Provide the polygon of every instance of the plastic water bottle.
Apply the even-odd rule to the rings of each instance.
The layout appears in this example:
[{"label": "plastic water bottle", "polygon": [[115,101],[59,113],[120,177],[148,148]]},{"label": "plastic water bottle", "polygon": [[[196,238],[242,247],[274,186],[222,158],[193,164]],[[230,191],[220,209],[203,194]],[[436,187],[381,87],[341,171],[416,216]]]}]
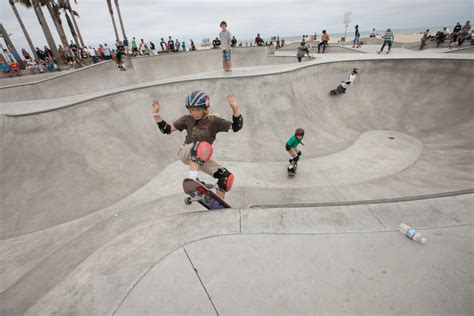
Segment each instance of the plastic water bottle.
[{"label": "plastic water bottle", "polygon": [[405,236],[415,241],[419,241],[423,244],[426,243],[426,239],[422,237],[421,233],[418,232],[413,228],[404,223],[401,223],[399,229]]}]

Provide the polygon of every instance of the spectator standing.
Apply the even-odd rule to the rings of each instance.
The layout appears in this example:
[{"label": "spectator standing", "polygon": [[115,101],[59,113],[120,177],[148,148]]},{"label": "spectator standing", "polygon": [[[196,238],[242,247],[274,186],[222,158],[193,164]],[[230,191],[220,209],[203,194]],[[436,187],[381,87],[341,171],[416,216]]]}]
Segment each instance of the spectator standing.
[{"label": "spectator standing", "polygon": [[179,39],[176,39],[175,42],[175,47],[177,53],[178,51],[179,53],[181,44],[179,40]]},{"label": "spectator standing", "polygon": [[181,46],[182,50],[185,51],[186,51],[186,45],[184,40],[183,39]]},{"label": "spectator standing", "polygon": [[22,54],[24,58],[27,61],[25,62],[29,62],[31,59],[31,57],[27,51],[23,48],[22,50]]},{"label": "spectator standing", "polygon": [[128,55],[130,52],[130,44],[127,38],[125,36],[123,43],[125,49],[125,53]]},{"label": "spectator standing", "polygon": [[264,41],[263,40],[260,35],[260,33],[258,33],[255,39],[255,44],[258,46],[262,46]]},{"label": "spectator standing", "polygon": [[223,56],[223,67],[224,71],[231,72],[232,70],[231,54],[231,50],[232,36],[229,30],[227,30],[227,24],[225,20],[220,23],[221,31],[219,34],[220,41],[219,45],[221,45]]},{"label": "spectator standing", "polygon": [[44,51],[46,55],[46,57],[52,58],[53,55],[51,50],[46,46],[44,46]]},{"label": "spectator standing", "polygon": [[173,41],[171,36],[169,36],[168,42],[167,44],[168,50],[172,52],[175,51],[174,41]]},{"label": "spectator standing", "polygon": [[192,39],[190,39],[190,41],[191,51],[195,51],[196,50],[195,45]]},{"label": "spectator standing", "polygon": [[234,47],[236,47],[237,42],[237,38],[236,40],[235,36],[232,36],[231,45],[232,49]]},{"label": "spectator standing", "polygon": [[137,38],[133,37],[132,42],[132,52],[136,57],[139,53],[137,44],[136,39]]},{"label": "spectator standing", "polygon": [[104,49],[102,45],[100,43],[99,45],[98,52],[98,56],[99,56],[101,60],[105,60]]},{"label": "spectator standing", "polygon": [[88,51],[92,61],[94,64],[98,62],[97,57],[95,50],[96,49],[93,49],[90,45]]},{"label": "spectator standing", "polygon": [[466,21],[465,25],[462,28],[458,42],[458,46],[461,46],[465,40],[467,40],[471,37],[470,30],[471,32],[471,28],[470,21]]},{"label": "spectator standing", "polygon": [[164,38],[161,38],[160,45],[162,52],[165,52],[166,48],[166,45],[167,47],[165,40],[164,42]]},{"label": "spectator standing", "polygon": [[151,55],[156,55],[156,49],[155,45],[151,40],[150,43],[150,47]]},{"label": "spectator standing", "polygon": [[462,29],[460,22],[456,22],[458,23],[456,24],[451,35],[451,40],[449,46],[450,50],[452,48],[452,44],[453,42],[456,46],[457,44],[458,38]]},{"label": "spectator standing", "polygon": [[44,61],[46,57],[46,53],[38,48],[37,46],[36,48],[36,52],[39,59]]},{"label": "spectator standing", "polygon": [[213,43],[213,48],[216,49],[220,48],[221,42],[219,38],[217,37],[213,40],[212,45]]},{"label": "spectator standing", "polygon": [[110,60],[111,58],[111,51],[107,44],[105,42],[103,50],[104,56],[106,60]]}]

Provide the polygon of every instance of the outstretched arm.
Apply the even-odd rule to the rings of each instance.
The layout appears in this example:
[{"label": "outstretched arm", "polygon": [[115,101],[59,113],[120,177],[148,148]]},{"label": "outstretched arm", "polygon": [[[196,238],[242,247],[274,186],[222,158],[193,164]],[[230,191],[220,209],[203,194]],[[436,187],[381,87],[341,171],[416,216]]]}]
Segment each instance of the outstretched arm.
[{"label": "outstretched arm", "polygon": [[235,133],[243,127],[243,120],[242,115],[241,115],[239,110],[239,106],[236,99],[234,95],[228,95],[227,100],[233,112],[233,123],[230,125]]},{"label": "outstretched arm", "polygon": [[161,118],[160,113],[159,115],[160,105],[159,101],[155,100],[154,100],[152,104],[152,114],[160,130],[163,134],[169,134],[177,130],[173,124],[169,124]]}]

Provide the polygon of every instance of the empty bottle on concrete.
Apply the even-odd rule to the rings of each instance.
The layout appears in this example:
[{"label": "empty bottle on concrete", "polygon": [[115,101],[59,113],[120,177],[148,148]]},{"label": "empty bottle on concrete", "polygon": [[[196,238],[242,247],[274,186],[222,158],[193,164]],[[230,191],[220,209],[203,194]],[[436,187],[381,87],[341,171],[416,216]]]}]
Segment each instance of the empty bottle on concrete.
[{"label": "empty bottle on concrete", "polygon": [[415,229],[404,223],[401,223],[399,229],[405,236],[415,241],[419,241],[423,244],[426,243],[426,239],[422,237],[421,233],[417,232]]}]

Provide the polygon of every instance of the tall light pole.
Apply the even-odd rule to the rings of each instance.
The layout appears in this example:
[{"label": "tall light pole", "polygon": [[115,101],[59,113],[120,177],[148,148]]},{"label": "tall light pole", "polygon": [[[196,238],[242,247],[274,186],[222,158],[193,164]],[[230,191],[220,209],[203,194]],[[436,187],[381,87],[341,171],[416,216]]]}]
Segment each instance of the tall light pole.
[{"label": "tall light pole", "polygon": [[345,26],[344,43],[342,44],[345,44],[347,33],[347,28],[348,26],[351,22],[351,17],[352,13],[351,12],[347,12],[344,14],[344,18],[343,22],[345,25]]}]

